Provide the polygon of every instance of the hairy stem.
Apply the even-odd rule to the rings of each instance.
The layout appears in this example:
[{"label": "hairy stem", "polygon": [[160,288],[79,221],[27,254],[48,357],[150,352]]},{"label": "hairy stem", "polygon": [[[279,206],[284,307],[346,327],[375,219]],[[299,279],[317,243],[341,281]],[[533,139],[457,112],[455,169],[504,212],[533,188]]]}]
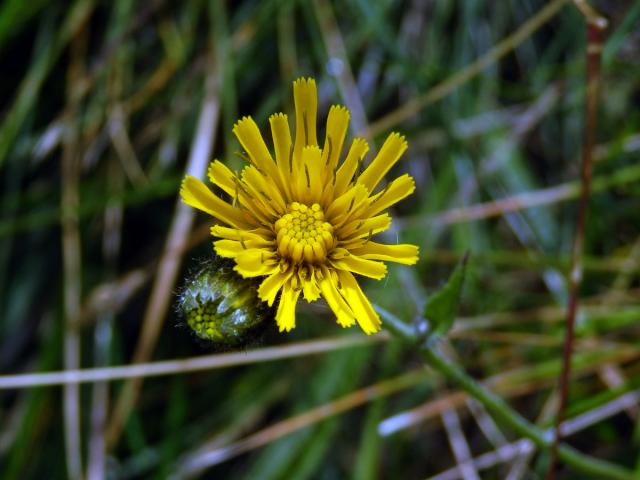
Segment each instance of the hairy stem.
[{"label": "hairy stem", "polygon": [[[414,345],[421,354],[426,363],[438,371],[446,378],[454,382],[472,396],[499,420],[508,425],[519,434],[531,440],[542,450],[549,450],[552,446],[554,441],[553,437],[545,434],[543,430],[532,424],[513,409],[500,397],[484,387],[472,378],[458,365],[447,359],[437,348],[434,342],[425,341],[421,340],[419,331],[383,309],[376,307],[387,329],[396,337]],[[632,478],[631,472],[619,466],[588,456],[565,444],[559,444],[557,452],[559,458],[568,465],[576,470],[600,479],[617,479],[622,480]]]}]

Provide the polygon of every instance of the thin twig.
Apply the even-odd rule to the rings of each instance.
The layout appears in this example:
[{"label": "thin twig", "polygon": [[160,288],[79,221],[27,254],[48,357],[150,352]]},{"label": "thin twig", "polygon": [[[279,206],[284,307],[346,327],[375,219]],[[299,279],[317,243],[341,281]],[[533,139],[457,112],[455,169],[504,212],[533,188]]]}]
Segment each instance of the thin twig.
[{"label": "thin twig", "polygon": [[[480,479],[478,471],[472,466],[471,467],[466,466],[467,462],[472,456],[472,450],[462,429],[460,423],[460,416],[456,408],[450,408],[440,414],[456,461],[458,465],[466,464],[462,469],[465,478],[474,479]],[[498,436],[504,438],[498,427],[493,421],[484,407],[481,403],[475,401],[475,408],[469,409],[481,430],[490,422]],[[455,351],[448,341],[443,341],[442,346],[448,356],[458,362],[460,361]],[[467,401],[468,404],[473,402]]]},{"label": "thin twig", "polygon": [[605,30],[608,26],[608,20],[604,17],[597,11],[585,0],[572,0],[574,4],[582,14],[585,18],[587,24],[593,26],[597,29],[601,31]]},{"label": "thin twig", "polygon": [[485,407],[474,399],[468,399],[466,403],[468,408],[482,432],[489,442],[497,448],[507,443],[506,437],[495,423],[492,417],[487,413]]},{"label": "thin twig", "polygon": [[[577,222],[572,253],[572,265],[569,280],[569,297],[567,311],[565,339],[563,351],[563,365],[559,380],[560,399],[556,421],[556,430],[554,443],[550,451],[550,461],[547,476],[547,480],[553,480],[555,476],[556,460],[558,445],[561,439],[561,432],[559,427],[563,421],[567,404],[574,337],[575,321],[578,303],[579,290],[583,276],[582,257],[583,253],[587,210],[590,195],[594,145],[597,128],[597,113],[600,83],[600,67],[603,42],[603,33],[606,23],[594,21],[592,17],[587,17],[587,58],[586,75],[587,89],[585,119],[585,132],[581,173],[581,183]],[[582,2],[576,3],[590,11],[590,7]]]},{"label": "thin twig", "polygon": [[[495,450],[478,456],[465,462],[472,464],[479,470],[489,469],[501,463],[516,459],[530,452],[535,450],[535,446],[531,440],[525,438],[501,446]],[[460,478],[465,478],[462,472],[463,465],[457,465],[457,466],[428,478],[431,480],[456,480]]]},{"label": "thin twig", "polygon": [[457,467],[465,479],[470,480],[479,480],[479,475],[474,463],[469,461],[472,457],[470,447],[462,430],[458,413],[455,409],[446,409],[441,415],[446,434],[456,461]]},{"label": "thin twig", "polygon": [[7,375],[0,376],[0,390],[30,388],[47,386],[85,383],[180,374],[276,360],[316,354],[340,349],[371,345],[388,340],[388,335],[379,334],[368,338],[362,335],[344,336],[290,344],[278,347],[269,347],[241,352],[207,355],[182,359],[99,368],[68,371]]}]

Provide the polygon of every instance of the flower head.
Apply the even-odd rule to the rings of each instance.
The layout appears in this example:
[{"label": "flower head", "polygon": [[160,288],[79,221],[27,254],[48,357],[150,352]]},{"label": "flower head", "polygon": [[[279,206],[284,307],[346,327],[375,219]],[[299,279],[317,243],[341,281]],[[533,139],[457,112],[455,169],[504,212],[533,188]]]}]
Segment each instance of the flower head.
[{"label": "flower head", "polygon": [[386,274],[385,260],[412,265],[418,260],[418,247],[408,244],[388,245],[375,242],[371,237],[390,228],[391,218],[384,210],[414,192],[415,184],[409,174],[401,175],[381,189],[377,186],[407,148],[405,139],[396,133],[389,135],[378,153],[365,169],[361,168],[368,146],[363,138],[354,138],[342,162],[341,157],[349,123],[349,111],[341,106],[332,106],[328,115],[325,140],[321,149],[318,144],[316,131],[317,93],[314,79],[298,79],[293,84],[295,108],[295,138],[292,139],[287,116],[279,112],[269,118],[275,155],[271,154],[255,122],[248,116],[238,121],[233,130],[246,153],[249,164],[238,175],[216,159],[209,167],[208,174],[210,181],[231,197],[230,203],[218,197],[198,179],[188,176],[182,183],[181,194],[184,202],[213,216],[219,223],[211,228],[216,254],[235,260],[234,269],[244,277],[264,277],[258,289],[259,298],[272,306],[280,292],[276,318],[280,331],[290,331],[295,325],[295,308],[301,294],[309,303],[322,296],[336,315],[338,323],[344,327],[358,323],[366,334],[379,332],[381,321],[360,288],[354,274],[381,280]]}]

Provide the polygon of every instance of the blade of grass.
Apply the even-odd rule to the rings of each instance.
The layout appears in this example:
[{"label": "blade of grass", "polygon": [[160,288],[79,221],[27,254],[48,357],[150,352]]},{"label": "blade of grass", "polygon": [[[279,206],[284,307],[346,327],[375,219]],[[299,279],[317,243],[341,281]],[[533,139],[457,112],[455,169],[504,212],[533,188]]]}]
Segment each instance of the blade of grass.
[{"label": "blade of grass", "polygon": [[64,21],[58,31],[58,35],[55,40],[49,44],[47,48],[38,53],[24,79],[16,96],[3,121],[0,125],[0,166],[1,168],[22,126],[28,115],[33,109],[39,97],[40,91],[47,76],[68,43],[86,23],[94,8],[94,0],[76,0],[68,11]]},{"label": "blade of grass", "polygon": [[520,28],[497,44],[497,45],[474,62],[463,68],[449,78],[430,89],[427,93],[413,98],[406,104],[372,123],[368,132],[369,136],[374,136],[391,128],[415,115],[428,106],[444,97],[497,61],[512,51],[556,15],[568,0],[553,0],[545,5],[541,10],[527,20]]}]

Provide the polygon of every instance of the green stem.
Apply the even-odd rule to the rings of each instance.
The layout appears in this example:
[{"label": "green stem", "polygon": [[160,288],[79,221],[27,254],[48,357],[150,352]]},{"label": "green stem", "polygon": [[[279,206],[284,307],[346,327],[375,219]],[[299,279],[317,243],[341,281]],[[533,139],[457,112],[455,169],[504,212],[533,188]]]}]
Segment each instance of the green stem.
[{"label": "green stem", "polygon": [[[495,417],[511,427],[519,434],[531,440],[542,450],[549,450],[553,442],[553,437],[528,421],[512,408],[500,397],[490,391],[474,380],[458,365],[448,360],[442,353],[438,351],[434,343],[421,341],[417,331],[389,312],[376,306],[376,309],[383,319],[385,326],[394,336],[414,345],[420,352],[427,363],[448,379],[456,383],[469,394],[486,407]],[[558,449],[558,457],[564,462],[577,470],[601,479],[629,480],[633,477],[633,473],[626,469],[608,462],[588,456],[565,444],[561,444]]]}]

